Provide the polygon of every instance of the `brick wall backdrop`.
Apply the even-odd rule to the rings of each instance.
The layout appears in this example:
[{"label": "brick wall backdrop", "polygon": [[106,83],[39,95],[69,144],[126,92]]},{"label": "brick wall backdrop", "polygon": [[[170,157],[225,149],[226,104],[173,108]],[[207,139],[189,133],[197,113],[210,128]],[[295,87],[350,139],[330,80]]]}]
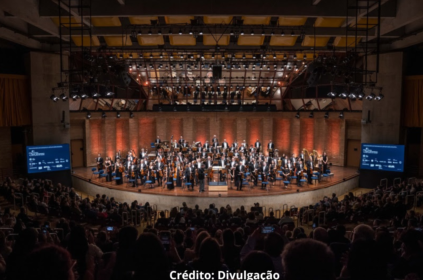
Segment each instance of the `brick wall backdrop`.
[{"label": "brick wall backdrop", "polygon": [[300,150],[301,152],[304,148],[306,149],[311,153],[314,147],[314,119],[312,118],[305,118],[300,120],[301,137],[300,142]]},{"label": "brick wall backdrop", "polygon": [[196,118],[195,120],[194,127],[193,132],[194,130],[193,136],[194,134],[194,140],[197,141],[201,141],[202,144],[204,144],[206,140],[211,141],[210,136],[209,129],[210,131],[209,124],[209,119],[203,118]]},{"label": "brick wall backdrop", "polygon": [[137,149],[137,146],[135,146],[131,145],[130,138],[128,137],[129,133],[129,120],[131,119],[116,119],[116,139],[115,152],[120,150],[121,151],[121,155],[123,155],[127,154],[129,148],[130,149]]},{"label": "brick wall backdrop", "polygon": [[[139,121],[139,128],[138,126],[139,135],[138,139],[139,143],[137,154],[138,152],[138,155],[141,148],[146,148],[150,150],[151,143],[152,141],[153,143],[157,136],[157,134],[160,135],[156,131],[156,119],[150,118],[140,118]],[[160,137],[164,140],[165,140],[161,135]]]},{"label": "brick wall backdrop", "polygon": [[[290,138],[291,130],[291,124],[290,119],[274,119],[273,122],[273,140],[272,140],[275,145],[275,146],[279,151],[279,153],[280,157],[283,153],[287,154],[291,154],[292,153],[291,148]],[[265,141],[263,145],[267,145],[267,141]]]},{"label": "brick wall backdrop", "polygon": [[220,144],[225,139],[226,139],[230,146],[235,141],[237,128],[236,127],[236,119],[230,118],[221,118],[220,121],[220,128],[219,139],[218,137]]},{"label": "brick wall backdrop", "polygon": [[123,117],[119,119],[109,117],[105,120],[101,118],[100,114],[92,113],[92,118],[87,121],[85,113],[71,113],[71,126],[82,126],[70,128],[73,136],[79,137],[83,134],[86,145],[86,166],[94,165],[94,159],[100,151],[104,157],[106,151],[112,156],[119,147],[125,155],[127,148],[133,148],[138,153],[142,147],[150,148],[150,144],[158,134],[162,140],[170,140],[170,136],[174,134],[176,140],[181,135],[191,143],[195,140],[203,143],[216,134],[221,143],[225,137],[230,144],[236,140],[240,143],[245,139],[249,144],[254,143],[258,137],[265,146],[271,138],[281,153],[298,155],[302,148],[307,148],[311,153],[315,148],[320,155],[325,149],[328,153],[329,159],[334,165],[343,165],[345,161],[345,139],[359,139],[361,129],[360,125],[361,113],[351,113],[345,114],[345,119],[339,119],[337,115],[331,116],[326,120],[323,112],[314,113],[314,118],[310,119],[307,114],[299,119],[294,117],[296,113],[288,112],[280,112],[270,115],[266,113],[221,113],[216,122],[216,113],[201,113],[193,112],[179,115],[176,119],[174,113],[143,113],[139,112],[131,119]]},{"label": "brick wall backdrop", "polygon": [[339,119],[340,120],[326,120],[327,127],[326,150],[327,154],[330,155],[330,160],[332,164],[339,165],[343,165],[343,157],[340,156],[341,152],[340,142],[341,140],[341,122],[343,122]]},{"label": "brick wall backdrop", "polygon": [[263,145],[263,119],[248,119],[247,122],[247,128],[248,132],[247,139],[245,139],[248,144],[249,145],[254,144],[259,138],[259,140]]},{"label": "brick wall backdrop", "polygon": [[89,121],[89,125],[90,139],[91,139],[89,147],[90,154],[88,154],[87,161],[93,163],[98,154],[99,153],[104,154],[103,150],[104,146],[102,142],[101,128],[102,126],[102,121],[101,119],[99,120],[91,120]]},{"label": "brick wall backdrop", "polygon": [[181,135],[182,136],[183,136],[182,123],[182,119],[180,118],[170,118],[172,119],[167,119],[167,139],[165,140],[170,140],[172,135],[173,135],[173,139],[179,140]]}]

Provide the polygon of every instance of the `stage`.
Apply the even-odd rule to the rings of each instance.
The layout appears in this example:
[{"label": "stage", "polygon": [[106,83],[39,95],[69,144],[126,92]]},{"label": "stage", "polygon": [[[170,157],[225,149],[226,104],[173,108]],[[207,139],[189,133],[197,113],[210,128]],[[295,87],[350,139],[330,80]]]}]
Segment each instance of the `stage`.
[{"label": "stage", "polygon": [[242,191],[237,191],[234,185],[229,183],[227,192],[209,192],[207,182],[205,185],[205,193],[199,193],[199,189],[196,185],[193,191],[177,187],[172,190],[154,185],[154,188],[144,185],[137,188],[132,187],[132,183],[125,183],[117,186],[115,182],[106,182],[104,178],[98,178],[98,175],[92,175],[91,168],[77,168],[73,170],[72,177],[73,185],[76,190],[82,191],[90,195],[101,194],[105,194],[111,197],[128,202],[135,200],[142,202],[148,201],[152,204],[160,205],[162,209],[168,209],[175,205],[180,206],[182,202],[189,202],[198,204],[202,207],[206,207],[211,203],[222,206],[229,204],[233,207],[239,207],[241,204],[247,206],[255,202],[264,203],[276,207],[282,204],[301,206],[316,202],[316,199],[320,200],[325,195],[330,195],[333,193],[340,195],[354,188],[358,187],[358,174],[356,168],[339,167],[333,166],[331,168],[332,176],[309,186],[306,182],[303,186],[299,186],[295,183],[291,184],[285,189],[282,181],[277,181],[266,190],[261,190],[260,180],[257,187],[252,187],[252,183],[243,187]]}]

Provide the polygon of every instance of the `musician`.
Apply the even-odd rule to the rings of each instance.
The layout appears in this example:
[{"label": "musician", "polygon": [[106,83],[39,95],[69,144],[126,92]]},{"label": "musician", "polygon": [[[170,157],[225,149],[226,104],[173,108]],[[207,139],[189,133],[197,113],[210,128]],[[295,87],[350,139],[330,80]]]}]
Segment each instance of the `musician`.
[{"label": "musician", "polygon": [[158,186],[162,186],[163,180],[162,182],[163,176],[164,164],[161,162],[159,158],[157,158],[156,161],[155,167],[156,173],[156,177],[158,182]]},{"label": "musician", "polygon": [[288,166],[286,165],[285,165],[282,170],[282,176],[284,179],[285,180],[290,181],[290,170]]},{"label": "musician", "polygon": [[133,161],[134,158],[131,151],[129,151],[126,158],[126,167],[128,171],[131,168]]},{"label": "musician", "polygon": [[302,161],[301,158],[299,158],[296,164],[296,176],[298,176],[297,179],[297,185],[300,186],[300,181],[301,177],[300,175],[304,170],[304,166]]},{"label": "musician", "polygon": [[177,177],[176,183],[176,187],[181,187],[182,185],[183,170],[181,164],[177,163],[175,170],[177,173],[176,179]]},{"label": "musician", "polygon": [[224,181],[224,175],[222,171],[224,169],[226,169],[226,167],[227,163],[224,154],[219,161],[219,162],[218,166],[222,168],[222,170],[219,171],[220,175],[220,181]]},{"label": "musician", "polygon": [[269,155],[273,157],[274,149],[275,149],[274,144],[271,139],[270,141],[269,139],[269,142],[267,148],[269,152]]},{"label": "musician", "polygon": [[112,162],[109,157],[106,157],[105,164],[107,174],[106,179],[107,182],[110,182],[112,180],[112,176],[113,170]]},{"label": "musician", "polygon": [[313,162],[314,161],[310,160],[306,162],[307,168],[307,176],[308,184],[312,184],[312,180],[311,176],[312,177],[313,166]]},{"label": "musician", "polygon": [[146,176],[148,172],[148,165],[147,160],[144,159],[140,161],[139,168],[138,168],[141,180],[141,185],[143,185],[144,184],[146,180]]},{"label": "musician", "polygon": [[248,161],[247,161],[245,156],[244,155],[241,157],[240,164],[241,162],[243,166],[248,166]]},{"label": "musician", "polygon": [[288,164],[289,159],[288,158],[288,157],[284,155],[281,157],[282,163],[283,166],[287,166]]},{"label": "musician", "polygon": [[188,161],[193,161],[194,160],[194,156],[191,150],[187,153],[189,154],[185,156],[188,158]]},{"label": "musician", "polygon": [[97,167],[98,171],[102,170],[103,169],[103,165],[104,161],[102,157],[101,158],[101,154],[98,154],[98,157],[96,159],[97,163]]},{"label": "musician", "polygon": [[179,151],[180,149],[180,145],[179,145],[177,140],[175,139],[173,143],[171,143],[171,145],[175,151]]},{"label": "musician", "polygon": [[294,153],[293,155],[292,153],[292,156],[290,160],[293,166],[296,166],[297,160]]},{"label": "musician", "polygon": [[158,146],[159,148],[161,141],[161,140],[159,136],[157,136],[157,137],[154,142],[155,142],[157,148]]},{"label": "musician", "polygon": [[237,140],[235,140],[235,141],[232,145],[231,151],[232,150],[233,151],[237,150],[238,146],[239,146]]},{"label": "musician", "polygon": [[142,159],[143,159],[147,157],[147,151],[143,148],[142,148],[140,153],[139,154],[139,158]]},{"label": "musician", "polygon": [[121,154],[120,149],[117,153],[116,151],[115,158],[115,162],[117,162],[117,159],[121,159]]},{"label": "musician", "polygon": [[260,151],[261,147],[261,142],[260,144],[259,139],[257,139],[254,145],[254,147],[258,150],[256,151]]},{"label": "musician", "polygon": [[323,168],[323,174],[326,174],[327,169],[328,165],[328,157],[326,152],[323,152],[322,158]]},{"label": "musician", "polygon": [[230,164],[231,180],[232,182],[234,178],[234,170],[235,170],[237,166],[236,157],[232,157],[232,160]]},{"label": "musician", "polygon": [[[191,164],[191,162],[189,162],[187,168],[185,170],[184,178],[186,182],[192,183],[191,184],[192,190],[194,190],[194,183],[195,171]],[[188,187],[189,189],[189,186]]]},{"label": "musician", "polygon": [[242,180],[243,175],[245,172],[245,167],[241,162],[235,169],[235,184],[237,188],[237,190],[242,191],[242,184],[243,178]]},{"label": "musician", "polygon": [[299,157],[303,160],[304,163],[305,160],[305,156],[303,152],[304,151],[301,152]]},{"label": "musician", "polygon": [[185,140],[183,144],[182,143],[182,148],[189,148],[189,145],[187,141]]},{"label": "musician", "polygon": [[203,146],[204,150],[206,150],[208,153],[210,146],[210,145],[208,141],[207,140]]},{"label": "musician", "polygon": [[207,153],[209,153],[205,150],[207,149],[203,149],[201,153],[199,153],[199,154],[202,159],[206,159],[207,157]]},{"label": "musician", "polygon": [[215,150],[217,150],[218,145],[219,145],[217,141],[215,141],[214,143],[213,141],[212,148]]},{"label": "musician", "polygon": [[168,164],[165,168],[165,174],[166,182],[169,183],[169,182],[172,184],[166,184],[168,190],[172,190],[174,189],[173,172],[172,167],[169,165]]},{"label": "musician", "polygon": [[154,188],[153,187],[152,185],[155,183],[156,177],[156,173],[155,166],[153,161],[151,161],[149,166],[148,169],[148,177],[149,179],[152,183],[150,188]]},{"label": "musician", "polygon": [[177,158],[177,160],[181,163],[182,163],[185,161],[183,160],[184,158],[181,152],[179,152]]},{"label": "musician", "polygon": [[269,172],[269,168],[266,161],[265,162],[264,160],[263,165],[260,170],[262,175],[262,180],[262,184],[261,189],[266,189],[266,185],[264,184],[263,183],[264,182],[266,182],[265,177],[268,177]]},{"label": "musician", "polygon": [[209,169],[213,167],[213,161],[209,155],[207,158],[206,165],[206,167],[204,168]]},{"label": "musician", "polygon": [[218,143],[218,140],[215,134],[212,139],[212,143]]},{"label": "musician", "polygon": [[116,184],[119,185],[123,184],[123,173],[124,167],[122,163],[121,162],[120,158],[118,158],[115,165],[115,169],[116,177],[121,179],[117,180],[116,179]]},{"label": "musician", "polygon": [[225,138],[224,141],[222,143],[222,148],[224,149],[228,149],[229,147],[229,145],[227,141],[226,140]]},{"label": "musician", "polygon": [[182,145],[185,141],[184,142],[183,136],[180,136],[180,138],[178,142],[181,147]]},{"label": "musician", "polygon": [[199,193],[204,192],[204,182],[205,174],[204,165],[200,165],[202,166],[198,169],[198,173],[199,189]]},{"label": "musician", "polygon": [[246,148],[248,148],[248,146],[245,139],[244,141],[243,139],[243,143],[240,145],[243,146]]},{"label": "musician", "polygon": [[250,168],[251,172],[252,176],[253,176],[254,186],[257,186],[258,182],[258,172],[260,168],[260,165],[254,158],[251,166],[251,170]]},{"label": "musician", "polygon": [[239,152],[241,153],[245,153],[247,149],[248,148],[243,145],[242,144],[239,148]]},{"label": "musician", "polygon": [[255,153],[256,149],[253,145],[250,145],[249,152],[250,153]]}]

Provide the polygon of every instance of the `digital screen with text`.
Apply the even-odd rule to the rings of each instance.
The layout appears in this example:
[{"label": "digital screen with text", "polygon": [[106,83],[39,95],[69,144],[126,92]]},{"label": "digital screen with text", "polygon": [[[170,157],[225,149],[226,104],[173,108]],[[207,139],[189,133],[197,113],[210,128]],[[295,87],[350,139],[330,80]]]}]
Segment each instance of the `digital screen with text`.
[{"label": "digital screen with text", "polygon": [[360,169],[377,170],[386,171],[403,172],[404,170],[404,145],[374,144],[362,144],[361,154]]},{"label": "digital screen with text", "polygon": [[27,165],[28,173],[36,173],[57,171],[68,170],[70,169],[70,159],[69,144],[59,144],[57,145],[28,146],[27,146],[26,150],[27,154]]}]

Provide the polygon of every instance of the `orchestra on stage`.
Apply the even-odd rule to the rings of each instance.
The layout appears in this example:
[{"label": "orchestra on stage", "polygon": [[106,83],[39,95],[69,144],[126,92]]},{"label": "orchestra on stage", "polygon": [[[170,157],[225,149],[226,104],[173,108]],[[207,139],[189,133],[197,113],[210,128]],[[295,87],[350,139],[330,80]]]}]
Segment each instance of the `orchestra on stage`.
[{"label": "orchestra on stage", "polygon": [[328,168],[328,157],[325,151],[321,156],[314,150],[310,152],[304,148],[298,156],[294,154],[290,155],[280,154],[273,142],[269,141],[265,149],[258,139],[254,144],[248,145],[244,139],[240,144],[236,140],[231,145],[225,139],[220,143],[215,134],[210,142],[206,140],[204,144],[199,141],[193,141],[191,145],[181,135],[179,140],[174,140],[173,135],[169,141],[162,141],[158,135],[154,142],[154,148],[150,151],[144,148],[137,154],[132,148],[124,158],[119,150],[115,155],[114,160],[110,157],[102,158],[100,153],[96,159],[98,170],[103,170],[107,181],[112,181],[114,176],[117,185],[122,184],[125,176],[135,187],[146,185],[152,189],[155,185],[171,190],[177,187],[185,187],[189,190],[193,190],[197,185],[200,192],[204,192],[204,181],[210,182],[213,178],[215,172],[218,173],[218,181],[231,183],[235,185],[237,190],[241,191],[245,180],[250,181],[253,186],[258,186],[258,182],[261,181],[261,188],[266,189],[268,184],[274,183],[277,177],[281,177],[283,181],[290,181],[294,178],[299,186],[302,179],[306,179],[308,184],[312,184],[312,178],[313,174],[317,176],[319,181]]}]

